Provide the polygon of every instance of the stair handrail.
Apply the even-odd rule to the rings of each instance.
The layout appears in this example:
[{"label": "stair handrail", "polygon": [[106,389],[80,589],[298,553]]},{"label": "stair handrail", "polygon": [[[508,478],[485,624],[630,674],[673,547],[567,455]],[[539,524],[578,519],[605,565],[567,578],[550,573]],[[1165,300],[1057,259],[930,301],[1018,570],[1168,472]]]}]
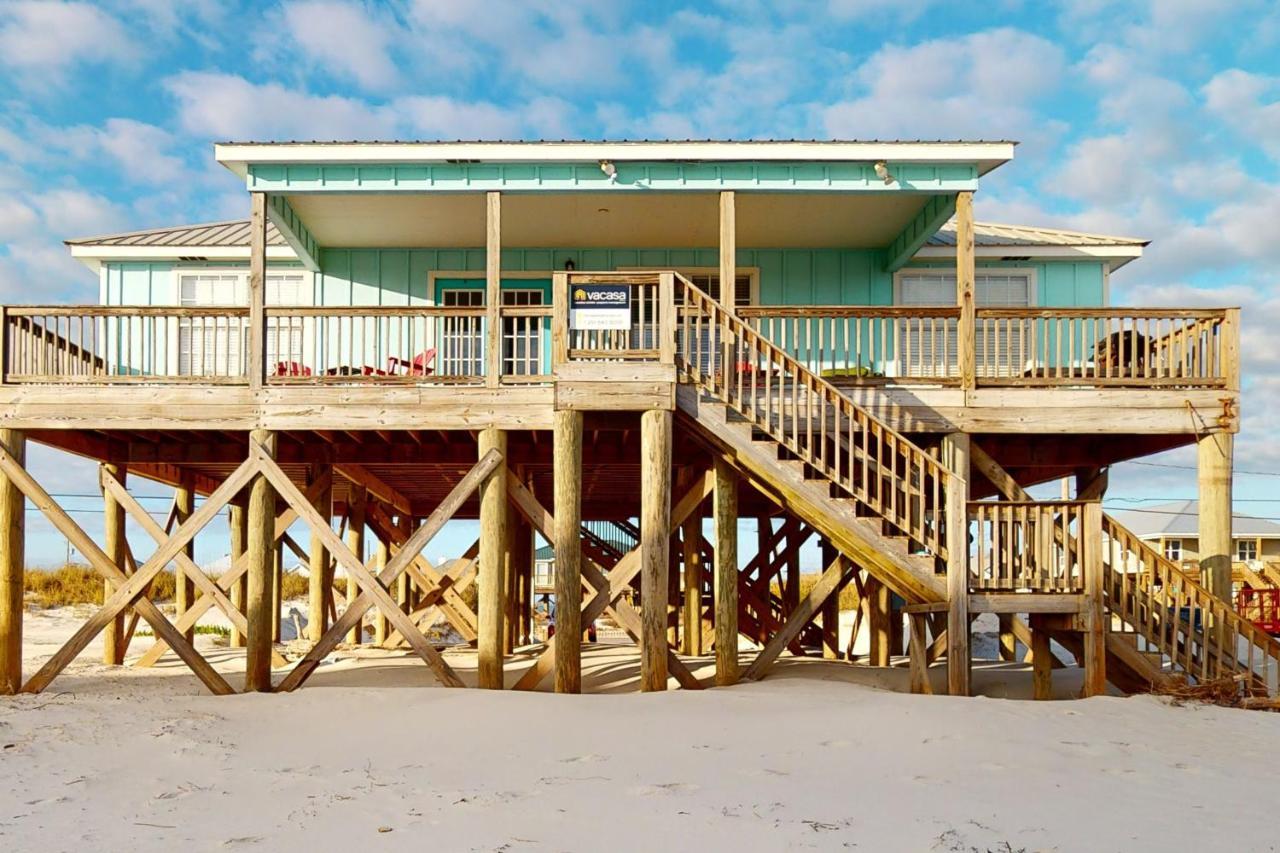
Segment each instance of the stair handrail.
[{"label": "stair handrail", "polygon": [[[1103,513],[1103,531],[1107,539],[1104,560],[1109,611],[1147,639],[1169,661],[1172,669],[1189,675],[1201,682],[1245,673],[1251,676],[1249,690],[1275,693],[1280,685],[1280,643],[1235,611],[1233,603],[1221,599],[1114,518]],[[1137,565],[1130,567],[1117,558],[1126,552],[1133,556]],[[1242,656],[1240,645],[1242,640],[1247,645]],[[1184,608],[1190,619],[1182,617]]]},{"label": "stair handrail", "polygon": [[[770,435],[775,440],[942,560],[949,555],[943,521],[948,515],[947,494],[964,482],[961,476],[811,370],[677,272],[684,298],[677,316],[677,362],[682,374]],[[719,356],[720,370],[702,368],[703,356]],[[802,425],[799,413],[801,387],[806,391],[804,401],[807,411]],[[720,339],[718,354],[708,349],[716,331]],[[789,416],[783,406],[788,393],[793,405]],[[968,514],[960,500],[961,516]],[[957,523],[967,526],[967,517]]]}]

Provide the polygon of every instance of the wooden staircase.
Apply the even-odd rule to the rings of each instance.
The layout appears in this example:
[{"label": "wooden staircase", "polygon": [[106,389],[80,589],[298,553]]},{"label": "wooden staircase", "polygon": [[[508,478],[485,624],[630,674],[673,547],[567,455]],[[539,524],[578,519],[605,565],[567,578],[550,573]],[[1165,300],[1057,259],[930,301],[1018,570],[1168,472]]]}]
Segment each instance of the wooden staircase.
[{"label": "wooden staircase", "polygon": [[[688,281],[680,279],[683,298],[678,300],[676,362],[681,381],[675,398],[679,416],[696,427],[703,440],[751,482],[829,540],[832,545],[913,604],[947,601],[948,526],[953,540],[963,544],[969,525],[968,507],[950,491],[964,488],[962,477],[865,410]],[[1103,588],[1109,680],[1129,692],[1186,681],[1202,683],[1223,678],[1238,678],[1247,694],[1266,696],[1280,695],[1280,645],[1108,516],[1103,515]]]}]

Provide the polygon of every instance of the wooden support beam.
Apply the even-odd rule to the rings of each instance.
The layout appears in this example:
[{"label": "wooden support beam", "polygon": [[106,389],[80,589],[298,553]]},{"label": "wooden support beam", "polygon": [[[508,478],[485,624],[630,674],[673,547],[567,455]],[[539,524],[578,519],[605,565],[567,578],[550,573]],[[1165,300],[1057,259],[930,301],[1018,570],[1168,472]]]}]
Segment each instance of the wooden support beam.
[{"label": "wooden support beam", "polygon": [[[242,494],[232,501],[228,510],[228,518],[230,538],[230,551],[229,556],[231,564],[235,565],[247,551],[247,514],[246,495]],[[248,571],[240,576],[232,587],[230,600],[233,607],[242,613],[247,613],[246,605],[248,584]],[[229,646],[233,648],[244,648],[246,643],[246,634],[233,625],[229,637]]]},{"label": "wooden support beam", "polygon": [[[485,383],[487,387],[496,388],[500,383],[501,362],[501,193],[494,191],[486,192],[486,296]],[[483,576],[487,573],[482,557],[481,566],[481,595],[484,595]]]},{"label": "wooden support beam", "polygon": [[[0,472],[0,694],[10,695],[19,692],[22,684],[22,647],[24,596],[25,532],[25,501],[23,493],[7,474]],[[20,430],[0,429],[0,447],[20,466],[25,464],[25,434]]]},{"label": "wooden support beam", "polygon": [[579,693],[581,689],[581,613],[582,591],[581,568],[581,475],[583,414],[579,411],[557,411],[554,416],[554,503],[556,510],[554,525],[556,633],[554,660],[555,664],[555,689],[557,693]]},{"label": "wooden support beam", "polygon": [[704,564],[702,558],[702,518],[700,512],[694,512],[686,519],[681,527],[682,557],[684,599],[681,654],[701,656],[704,652],[702,637],[702,605]]},{"label": "wooden support beam", "polygon": [[[271,688],[271,666],[273,611],[272,581],[274,552],[273,522],[275,515],[275,494],[269,480],[259,472],[248,488],[245,535],[248,564],[245,614],[247,625],[245,679],[245,692],[269,692]],[[250,437],[252,445],[268,456],[275,453],[276,435],[271,430],[253,430]]]},{"label": "wooden support beam", "polygon": [[276,540],[273,544],[272,551],[273,555],[272,568],[272,599],[273,603],[272,620],[272,643],[278,643],[282,642],[282,624],[284,545],[283,540]]},{"label": "wooden support beam", "polygon": [[1227,602],[1233,602],[1232,569],[1232,488],[1233,434],[1226,432],[1210,432],[1197,440],[1198,462],[1199,515],[1198,522],[1200,565],[1203,582],[1214,595]]},{"label": "wooden support beam", "polygon": [[[348,546],[361,562],[365,562],[365,538],[368,490],[362,484],[355,484],[348,489],[347,512],[347,538]],[[348,607],[355,601],[359,594],[359,589],[354,577],[348,574],[346,580],[346,603]],[[363,623],[356,622],[348,633],[346,640],[348,644],[357,645],[363,641]]]},{"label": "wooden support beam", "polygon": [[855,569],[852,564],[844,555],[836,554],[818,581],[784,625],[769,641],[743,674],[743,678],[749,680],[759,679],[776,660],[784,649],[794,641],[826,601],[833,596],[837,597],[849,573]]},{"label": "wooden support beam", "polygon": [[[823,658],[829,660],[836,660],[840,658],[839,639],[839,596],[826,596],[821,609],[821,629]],[[835,548],[824,538],[822,542],[822,560],[824,565],[830,565],[837,555]],[[869,602],[873,596],[869,596],[863,600]]]},{"label": "wooden support beam", "polygon": [[1052,659],[1050,634],[1042,624],[1042,617],[1038,614],[1030,614],[1032,670],[1033,676],[1033,697],[1037,700],[1047,700],[1052,698]]},{"label": "wooden support beam", "polygon": [[716,676],[716,686],[728,686],[738,682],[738,564],[737,547],[738,525],[738,478],[736,470],[727,462],[717,457],[714,462],[715,483],[713,497],[714,545],[714,580]]},{"label": "wooden support beam", "polygon": [[873,576],[869,576],[866,583],[864,600],[867,604],[867,617],[870,641],[869,658],[870,665],[878,667],[888,667],[890,663],[890,606],[891,592],[886,585]]},{"label": "wooden support beam", "polygon": [[[478,686],[485,689],[504,689],[502,648],[504,605],[503,571],[507,541],[507,482],[505,466],[498,466],[485,478],[480,487],[480,564],[479,587]],[[501,430],[488,428],[480,431],[478,443],[479,454],[482,459],[493,451],[505,459],[507,451],[507,433]],[[497,194],[490,192],[491,202]]]},{"label": "wooden support beam", "polygon": [[[175,488],[174,499],[174,515],[176,523],[180,524],[190,517],[195,508],[195,487],[193,474],[189,471],[184,470],[179,485]],[[196,598],[194,581],[188,577],[187,570],[178,565],[175,570],[175,616],[180,620],[191,607]],[[183,549],[186,556],[195,560],[194,540]],[[194,640],[194,626],[184,633],[188,640]]]},{"label": "wooden support beam", "polygon": [[1017,660],[1016,651],[1016,639],[1013,628],[1013,614],[998,614],[999,630],[999,653],[1001,661],[1013,662]]},{"label": "wooden support beam", "polygon": [[970,437],[963,433],[952,433],[943,438],[943,461],[952,473],[947,482],[945,501],[946,540],[948,549],[947,576],[948,615],[947,626],[948,690],[952,696],[968,696],[970,692],[970,622],[968,610],[969,577],[968,494],[967,475],[970,469]]},{"label": "wooden support beam", "polygon": [[1086,604],[1084,642],[1085,681],[1083,693],[1086,697],[1104,695],[1107,688],[1106,663],[1106,638],[1108,622],[1104,606],[1104,576],[1102,530],[1102,513],[1100,504],[1093,502],[1084,505],[1082,523],[1085,532],[1083,538],[1083,572]]},{"label": "wooden support beam", "polygon": [[[379,646],[384,646],[388,638],[388,623],[385,615],[379,610],[374,617],[374,643]],[[381,574],[385,570],[389,555],[388,545],[384,538],[379,536],[377,546],[377,574]],[[397,605],[401,604],[397,595]]]},{"label": "wooden support beam", "polygon": [[262,389],[265,377],[266,331],[265,304],[267,224],[267,194],[262,192],[251,192],[250,239],[250,250],[248,288],[249,309],[246,362],[249,387],[254,390]]},{"label": "wooden support beam", "polygon": [[668,672],[667,666],[668,650],[666,631],[669,578],[671,487],[672,412],[665,410],[648,410],[641,414],[641,533],[640,544],[642,625],[641,648],[641,691],[667,690]]},{"label": "wooden support beam", "polygon": [[736,251],[736,199],[734,191],[721,191],[719,199],[719,289],[718,298],[725,311],[735,313]]},{"label": "wooden support beam", "polygon": [[[112,493],[103,488],[104,508],[104,551],[116,566],[125,566],[125,548],[126,544],[125,523],[126,516],[119,502]],[[111,666],[123,665],[126,653],[125,634],[125,618],[123,613],[109,623],[103,633],[103,664]],[[126,469],[116,464],[102,463],[99,469],[103,475],[112,476],[123,483],[126,476]],[[104,600],[114,592],[116,586],[109,580],[104,580]]]},{"label": "wooden support beam", "polygon": [[960,313],[957,325],[957,347],[961,387],[967,391],[976,388],[975,364],[976,318],[973,200],[973,192],[965,191],[957,194],[955,208],[956,236],[956,298]]},{"label": "wooden support beam", "polygon": [[928,641],[926,633],[928,617],[928,613],[908,613],[909,643],[910,693],[930,695],[934,692],[928,674],[929,661],[928,656]]},{"label": "wooden support beam", "polygon": [[[309,578],[308,637],[313,643],[318,642],[327,629],[328,604],[332,594],[330,584],[330,559],[320,536],[313,532],[310,541]],[[327,484],[316,500],[315,508],[328,524],[332,524],[332,468],[322,465],[313,465],[309,470],[310,483],[322,480]]]},{"label": "wooden support beam", "polygon": [[525,578],[530,576],[534,554],[533,531],[526,518],[520,513],[508,513],[511,532],[511,545],[507,569],[509,598],[504,635],[504,640],[507,653],[512,653],[518,647],[527,644],[526,631],[528,601],[526,594]]}]

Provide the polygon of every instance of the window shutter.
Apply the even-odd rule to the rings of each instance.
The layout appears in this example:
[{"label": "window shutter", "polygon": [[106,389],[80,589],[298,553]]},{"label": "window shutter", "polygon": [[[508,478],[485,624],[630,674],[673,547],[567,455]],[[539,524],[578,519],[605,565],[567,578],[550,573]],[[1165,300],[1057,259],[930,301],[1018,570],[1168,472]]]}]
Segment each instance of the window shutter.
[{"label": "window shutter", "polygon": [[[897,325],[897,367],[899,377],[941,377],[958,375],[957,322],[948,320],[944,331],[941,323],[903,318]],[[1009,334],[987,336],[987,323],[979,322],[974,334],[978,375],[987,377],[1020,375],[1024,371],[1026,342]],[[913,272],[901,275],[898,297],[900,305],[926,307],[955,306],[955,273],[938,270]],[[978,307],[1023,307],[1031,305],[1031,279],[1027,273],[982,272],[975,275],[975,300]]]}]

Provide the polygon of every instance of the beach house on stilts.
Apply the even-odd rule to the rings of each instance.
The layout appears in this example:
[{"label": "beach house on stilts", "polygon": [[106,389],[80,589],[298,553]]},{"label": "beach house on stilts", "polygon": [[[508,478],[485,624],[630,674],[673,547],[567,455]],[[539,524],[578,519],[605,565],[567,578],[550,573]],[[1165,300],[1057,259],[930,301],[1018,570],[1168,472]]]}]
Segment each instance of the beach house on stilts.
[{"label": "beach house on stilts", "polygon": [[[446,686],[464,683],[419,625],[442,616],[476,651],[480,688],[581,690],[581,630],[604,613],[638,642],[643,689],[699,688],[691,657],[714,653],[716,686],[764,677],[781,655],[836,655],[837,596],[851,584],[867,604],[874,664],[907,654],[916,690],[930,691],[930,664],[953,695],[969,693],[972,619],[997,613],[1006,656],[1020,643],[1031,651],[1038,696],[1072,655],[1084,669],[1084,694],[1231,678],[1255,696],[1276,693],[1280,646],[1232,609],[1230,465],[1239,418],[1239,310],[1111,305],[1109,275],[1142,255],[1142,240],[973,221],[974,199],[985,176],[1014,157],[1013,142],[690,142],[228,143],[215,146],[216,160],[244,181],[247,219],[69,240],[70,251],[100,273],[100,304],[0,307],[0,585],[0,687],[40,692],[101,631],[111,660],[123,662],[133,620],[154,627],[137,666],[173,650],[214,693],[237,690],[199,655],[190,632],[202,613],[219,607],[246,638],[245,690],[294,690],[371,613],[387,644],[407,645]],[[20,666],[24,497],[78,548],[109,585],[107,600],[65,647],[32,673]],[[1199,574],[1172,561],[1101,510],[1109,465],[1187,444],[1199,446]],[[99,460],[110,530],[100,548],[23,466],[28,441]],[[293,548],[311,565],[310,653],[287,665],[276,646],[278,548]],[[545,646],[530,646],[535,531],[554,547],[557,633]],[[191,560],[193,536],[228,505],[238,532],[236,559],[220,577],[205,577]],[[443,572],[422,550],[450,519],[479,519],[479,539]],[[177,496],[171,525],[151,520],[128,490],[140,478],[170,484]],[[152,579],[171,564],[181,575],[173,621],[147,598]],[[823,546],[825,571],[802,599],[798,549],[816,538]],[[121,531],[129,517],[157,542],[154,554],[132,557]],[[759,519],[755,558],[738,559],[739,518]],[[1070,477],[1071,497],[1033,501],[1029,486]],[[382,558],[362,562],[367,535],[383,543]],[[757,641],[759,654],[739,659],[739,635]],[[356,583],[334,590],[334,567]]]}]

